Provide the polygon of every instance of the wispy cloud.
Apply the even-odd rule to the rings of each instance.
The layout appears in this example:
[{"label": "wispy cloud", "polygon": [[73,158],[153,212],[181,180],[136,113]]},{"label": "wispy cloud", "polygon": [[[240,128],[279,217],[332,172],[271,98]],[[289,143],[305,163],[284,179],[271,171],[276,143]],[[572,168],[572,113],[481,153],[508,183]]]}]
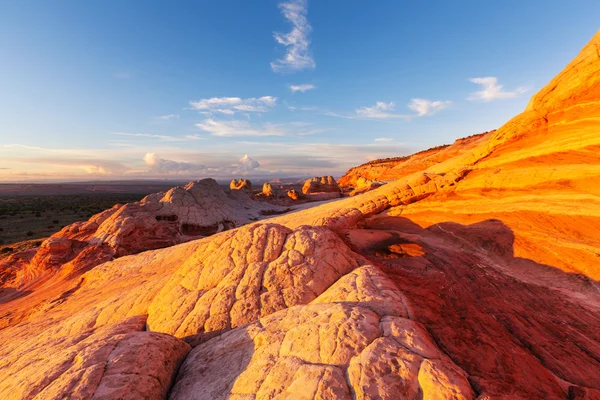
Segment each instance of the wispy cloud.
[{"label": "wispy cloud", "polygon": [[272,124],[264,124],[259,126],[250,124],[249,122],[244,120],[222,121],[212,119],[208,119],[203,122],[195,125],[197,127],[209,133],[214,136],[224,137],[245,136],[284,136],[285,132],[278,125]]},{"label": "wispy cloud", "polygon": [[278,4],[284,16],[292,25],[292,30],[285,34],[274,32],[274,39],[280,44],[286,46],[286,53],[284,57],[271,63],[271,67],[273,71],[282,73],[299,71],[309,68],[315,68],[316,65],[309,47],[310,43],[309,35],[312,29],[307,19],[307,0],[293,0],[289,2]]},{"label": "wispy cloud", "polygon": [[449,107],[453,103],[450,101],[432,101],[427,99],[415,98],[408,104],[408,108],[416,112],[418,117],[429,116]]},{"label": "wispy cloud", "polygon": [[165,141],[170,141],[174,142],[192,140],[199,139],[199,137],[192,135],[183,136],[183,137],[164,135],[144,133],[136,133],[116,132],[112,132],[113,135],[133,137],[144,138],[150,138],[157,139]]},{"label": "wispy cloud", "polygon": [[245,120],[226,120],[228,121],[208,119],[195,126],[214,136],[223,137],[257,136],[255,137],[268,136],[281,136],[296,137],[307,136],[334,130],[330,128],[321,128],[313,126],[311,122],[289,122],[285,124],[264,123],[262,124],[252,123]]},{"label": "wispy cloud", "polygon": [[264,96],[259,98],[250,98],[244,99],[237,97],[223,97],[219,98],[215,97],[207,99],[202,99],[198,101],[190,101],[189,103],[192,107],[192,109],[208,113],[219,113],[228,115],[232,115],[238,112],[267,112],[276,106],[277,98],[270,96]]},{"label": "wispy cloud", "polygon": [[364,107],[356,109],[356,115],[360,117],[372,119],[382,119],[403,118],[407,120],[408,116],[394,113],[395,107],[395,103],[391,102],[387,103],[378,101],[373,107]]},{"label": "wispy cloud", "polygon": [[162,158],[156,153],[147,153],[144,157],[144,161],[151,171],[162,173],[183,172],[206,171],[207,167],[204,165],[180,161],[175,161]]},{"label": "wispy cloud", "polygon": [[96,175],[109,175],[125,173],[128,169],[125,165],[117,161],[92,158],[71,158],[35,157],[37,158],[30,157],[26,158],[13,158],[11,161],[29,164],[39,164],[48,166],[67,167],[75,167],[81,169],[89,174]]},{"label": "wispy cloud", "polygon": [[[324,115],[350,119],[360,119],[379,120],[391,122],[400,119],[408,121],[417,117],[421,117],[430,116],[448,107],[452,104],[450,101],[433,101],[425,99],[415,98],[406,106],[411,110],[416,112],[416,114],[402,114],[396,112],[396,106],[393,101],[387,102],[381,101],[377,101],[374,106],[366,106],[358,108],[352,113],[338,113],[326,110],[316,110]],[[297,107],[293,110],[307,110],[310,108],[303,108]]]},{"label": "wispy cloud", "polygon": [[181,116],[180,115],[174,114],[168,114],[170,115],[165,115],[156,117],[156,119],[162,120],[166,120],[177,119]]},{"label": "wispy cloud", "polygon": [[470,78],[469,80],[474,83],[482,86],[482,90],[474,92],[466,99],[476,101],[482,101],[487,102],[499,99],[503,99],[514,98],[528,91],[528,88],[524,87],[519,87],[512,91],[503,91],[503,85],[498,84],[498,80],[497,77],[481,77],[477,78]]},{"label": "wispy cloud", "polygon": [[301,84],[297,85],[289,85],[290,90],[294,93],[297,92],[301,92],[303,93],[309,90],[315,89],[316,87],[315,85],[311,84]]},{"label": "wispy cloud", "polygon": [[375,138],[374,141],[377,142],[393,142],[395,139],[387,137],[382,137],[380,138]]},{"label": "wispy cloud", "polygon": [[190,173],[200,173],[224,176],[232,174],[243,175],[247,175],[260,167],[260,163],[247,155],[243,156],[235,163],[228,165],[221,165],[209,166],[193,162],[178,161],[162,158],[158,153],[150,152],[144,156],[143,160],[147,167],[149,172],[156,174],[175,174],[180,175]]}]

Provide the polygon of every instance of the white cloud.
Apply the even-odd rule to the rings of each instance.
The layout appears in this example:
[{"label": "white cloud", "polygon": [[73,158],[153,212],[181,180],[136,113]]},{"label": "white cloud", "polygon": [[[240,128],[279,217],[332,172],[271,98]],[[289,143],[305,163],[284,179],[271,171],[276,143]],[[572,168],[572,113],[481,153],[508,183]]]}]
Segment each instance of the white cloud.
[{"label": "white cloud", "polygon": [[503,91],[503,86],[498,84],[498,79],[495,77],[481,77],[479,78],[470,78],[469,80],[474,83],[482,86],[482,90],[474,92],[467,98],[468,100],[479,101],[483,101],[487,102],[498,99],[516,98],[521,94],[525,93],[528,89],[524,87],[519,87],[512,91]]},{"label": "white cloud", "polygon": [[175,173],[182,172],[203,171],[207,171],[207,166],[192,163],[175,161],[161,158],[158,154],[154,153],[147,153],[144,157],[144,161],[151,171],[162,173]]},{"label": "white cloud", "polygon": [[113,135],[126,136],[133,137],[152,138],[161,140],[166,141],[183,141],[195,139],[199,139],[190,135],[184,137],[180,137],[165,135],[152,134],[144,133],[136,133],[116,132],[112,132]]},{"label": "white cloud", "polygon": [[232,115],[236,112],[267,112],[276,106],[277,98],[270,96],[264,96],[259,98],[250,98],[244,99],[237,97],[229,97],[202,99],[198,101],[190,101],[189,103],[192,107],[192,109],[201,111],[207,113],[220,113],[228,115]]},{"label": "white cloud", "polygon": [[300,84],[298,85],[289,85],[290,90],[295,93],[295,92],[299,92],[298,91],[303,93],[309,90],[315,89],[316,87],[315,85],[311,84]]},{"label": "white cloud", "polygon": [[156,119],[163,120],[177,119],[181,116],[180,115],[174,114],[168,114],[170,115],[165,115],[156,117]]},{"label": "white cloud", "polygon": [[429,116],[434,114],[450,106],[453,103],[450,101],[432,101],[427,99],[415,98],[408,104],[408,108],[416,112],[418,116]]},{"label": "white cloud", "polygon": [[247,155],[239,159],[238,163],[234,165],[235,169],[233,173],[245,175],[253,171],[260,166],[259,162],[254,160]]},{"label": "white cloud", "polygon": [[295,121],[284,124],[275,124],[271,123],[257,124],[253,124],[245,120],[239,120],[225,121],[212,119],[208,119],[195,126],[209,133],[214,136],[224,137],[255,136],[283,136],[298,137],[312,135],[333,130],[332,128],[319,128],[314,126],[309,122]]},{"label": "white cloud", "polygon": [[450,101],[432,101],[425,99],[415,98],[407,105],[409,109],[416,112],[416,114],[400,114],[395,112],[395,104],[393,101],[389,102],[377,101],[375,105],[370,107],[367,106],[356,109],[354,113],[337,113],[326,110],[317,110],[324,115],[352,119],[361,119],[390,120],[399,119],[410,120],[416,117],[430,116],[448,107],[452,104]]},{"label": "white cloud", "polygon": [[278,4],[284,16],[293,26],[291,31],[285,34],[279,33],[274,33],[274,37],[277,42],[287,47],[286,53],[284,57],[271,63],[271,67],[274,72],[294,72],[309,68],[315,68],[316,64],[309,48],[310,43],[309,36],[312,28],[307,19],[307,0],[293,0],[289,2]]},{"label": "white cloud", "polygon": [[407,118],[407,116],[399,114],[393,113],[395,106],[395,102],[384,103],[386,102],[376,102],[375,106],[371,107],[364,107],[356,109],[356,115],[360,117],[372,119],[379,119],[402,118]]},{"label": "white cloud", "polygon": [[196,124],[197,127],[207,132],[214,136],[224,137],[243,136],[284,136],[285,132],[277,125],[273,124],[264,124],[261,126],[255,126],[244,120],[224,121],[219,121],[212,119],[208,119],[201,123]]},{"label": "white cloud", "polygon": [[375,142],[390,142],[395,141],[393,140],[395,139],[386,137],[383,137],[379,138],[375,138]]}]

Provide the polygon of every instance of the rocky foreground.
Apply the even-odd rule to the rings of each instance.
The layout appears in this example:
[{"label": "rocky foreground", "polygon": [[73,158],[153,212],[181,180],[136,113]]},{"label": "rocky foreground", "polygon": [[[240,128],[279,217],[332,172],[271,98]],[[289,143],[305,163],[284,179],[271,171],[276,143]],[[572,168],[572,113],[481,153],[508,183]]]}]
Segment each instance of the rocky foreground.
[{"label": "rocky foreground", "polygon": [[[112,241],[110,235],[93,234],[120,256],[90,268],[77,268],[77,262],[57,263],[34,284],[5,286],[0,301],[0,398],[48,398],[303,399],[600,399],[600,80],[600,32],[564,70],[532,99],[526,110],[496,131],[474,139],[473,146],[361,195],[263,221],[163,249],[127,255],[127,241]],[[30,260],[4,268],[14,271],[30,268]],[[112,222],[117,226],[138,215],[133,212]]]}]

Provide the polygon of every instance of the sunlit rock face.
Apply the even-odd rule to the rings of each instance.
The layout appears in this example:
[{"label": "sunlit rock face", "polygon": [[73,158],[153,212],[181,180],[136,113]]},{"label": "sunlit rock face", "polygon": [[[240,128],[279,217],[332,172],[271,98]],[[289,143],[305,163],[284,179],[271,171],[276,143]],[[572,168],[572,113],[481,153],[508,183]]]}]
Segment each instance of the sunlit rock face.
[{"label": "sunlit rock face", "polygon": [[374,160],[348,170],[338,181],[340,187],[351,195],[357,195],[375,189],[385,183],[388,182],[402,179],[416,172],[424,171],[434,165],[468,152],[478,145],[486,141],[493,133],[493,131],[470,136],[462,139],[458,139],[450,145],[445,145],[439,146],[410,155],[395,158]]},{"label": "sunlit rock face", "polygon": [[252,192],[252,184],[250,180],[244,179],[243,178],[238,180],[234,179],[230,182],[230,189],[233,190],[243,190],[248,192]]},{"label": "sunlit rock face", "polygon": [[274,186],[270,183],[266,181],[263,185],[261,194],[265,196],[265,197],[272,198],[280,198],[285,197],[287,196],[286,192],[282,189],[276,186]]},{"label": "sunlit rock face", "polygon": [[[270,399],[274,398],[341,399],[600,399],[600,264],[600,134],[600,32],[572,63],[532,99],[526,110],[496,131],[474,139],[469,148],[363,194],[262,221],[170,247],[122,257],[95,265],[93,259],[139,243],[125,235],[104,235],[103,225],[116,227],[107,232],[126,232],[127,218],[150,215],[156,223],[190,223],[190,207],[200,200],[183,187],[125,208],[113,208],[85,223],[43,245],[43,253],[21,257],[22,272],[35,275],[30,266],[44,264],[71,272],[47,277],[43,285],[18,287],[19,296],[3,297],[0,308],[0,398],[66,398]],[[245,192],[221,193],[215,202],[236,205],[230,214],[248,222],[251,204]],[[159,216],[177,215],[177,220],[155,220]],[[139,244],[150,231],[140,229]]]},{"label": "sunlit rock face", "polygon": [[331,176],[324,176],[320,177],[315,177],[307,180],[304,184],[302,188],[302,194],[327,193],[340,193],[341,191],[335,179]]}]

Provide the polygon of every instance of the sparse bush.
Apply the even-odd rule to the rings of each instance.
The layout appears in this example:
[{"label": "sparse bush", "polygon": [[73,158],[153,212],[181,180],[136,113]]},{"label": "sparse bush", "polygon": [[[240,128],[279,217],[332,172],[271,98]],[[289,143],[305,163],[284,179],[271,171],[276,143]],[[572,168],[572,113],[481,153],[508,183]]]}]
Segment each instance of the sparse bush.
[{"label": "sparse bush", "polygon": [[52,223],[54,224],[58,224],[59,222],[59,220],[53,220]]},{"label": "sparse bush", "polygon": [[31,231],[29,231],[25,234],[29,237],[33,236],[34,233]]},{"label": "sparse bush", "polygon": [[4,254],[9,253],[13,251],[13,248],[11,247],[5,247],[1,249],[0,252]]}]

